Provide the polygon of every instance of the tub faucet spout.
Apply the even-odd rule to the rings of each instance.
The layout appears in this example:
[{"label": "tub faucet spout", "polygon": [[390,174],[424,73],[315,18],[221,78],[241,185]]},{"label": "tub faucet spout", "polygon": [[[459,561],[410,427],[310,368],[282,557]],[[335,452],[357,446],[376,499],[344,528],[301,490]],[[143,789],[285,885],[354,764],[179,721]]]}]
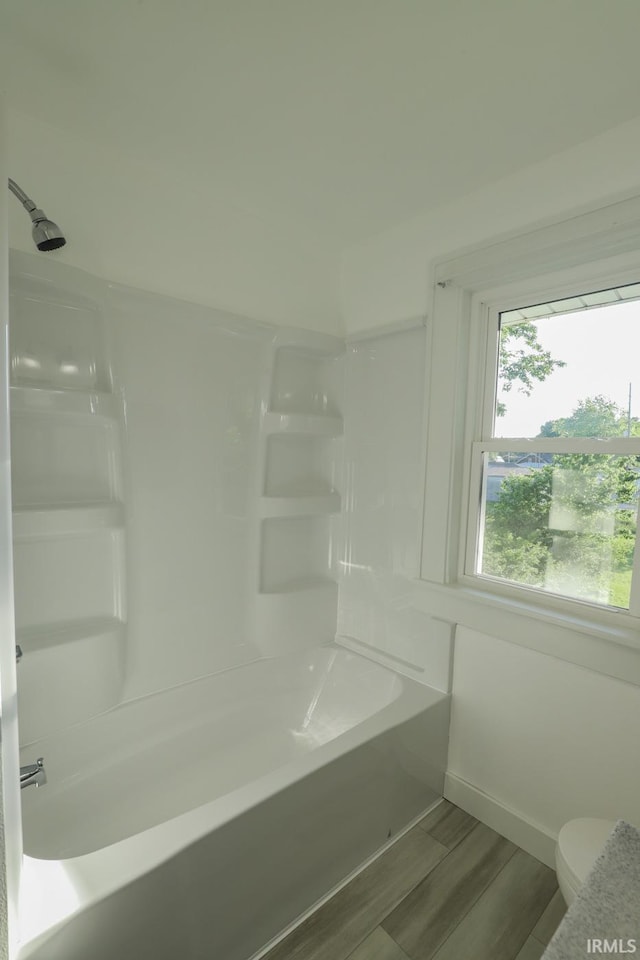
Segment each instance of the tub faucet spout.
[{"label": "tub faucet spout", "polygon": [[24,766],[20,768],[20,787],[23,789],[31,785],[40,786],[46,784],[47,780],[43,758],[38,758],[35,763]]}]

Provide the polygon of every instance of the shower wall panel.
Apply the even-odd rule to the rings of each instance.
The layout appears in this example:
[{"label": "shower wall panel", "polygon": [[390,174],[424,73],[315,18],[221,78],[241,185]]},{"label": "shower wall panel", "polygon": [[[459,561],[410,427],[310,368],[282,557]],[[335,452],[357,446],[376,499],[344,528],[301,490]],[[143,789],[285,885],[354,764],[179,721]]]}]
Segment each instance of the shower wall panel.
[{"label": "shower wall panel", "polygon": [[[342,340],[266,324],[189,303],[112,284],[50,259],[19,253],[12,256],[12,435],[14,535],[19,640],[23,649],[19,695],[23,743],[119,703],[267,656],[334,640],[337,608],[336,549],[340,499]],[[56,679],[46,703],[34,694],[50,677]]]},{"label": "shower wall panel", "polygon": [[346,642],[438,688],[449,689],[452,626],[429,618],[413,603],[419,571],[422,520],[426,330],[421,327],[354,341],[347,347],[345,381],[345,502],[339,585],[338,636]]},{"label": "shower wall panel", "polygon": [[250,641],[249,607],[252,600],[248,572],[254,542],[255,480],[261,373],[270,332],[265,328],[191,305],[121,289],[113,292],[109,322],[114,380],[124,399],[126,429],[125,494],[128,518],[129,633],[126,696],[136,696],[243,663],[257,655]]}]

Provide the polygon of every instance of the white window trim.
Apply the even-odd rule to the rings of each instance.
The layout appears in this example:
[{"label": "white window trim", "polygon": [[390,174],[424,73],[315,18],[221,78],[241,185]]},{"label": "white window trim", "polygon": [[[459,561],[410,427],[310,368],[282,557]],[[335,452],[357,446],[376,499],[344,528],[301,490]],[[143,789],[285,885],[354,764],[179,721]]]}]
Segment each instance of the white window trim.
[{"label": "white window trim", "polygon": [[[499,316],[516,298],[522,306],[532,291],[528,282],[520,294],[511,285],[506,292],[493,291],[490,301],[478,294],[473,298],[471,308],[471,332],[474,344],[485,349],[471,350],[477,367],[474,378],[475,392],[470,391],[465,434],[466,457],[465,472],[467,494],[462,506],[458,577],[459,582],[474,588],[494,591],[497,587],[501,594],[544,604],[550,599],[555,607],[569,612],[586,607],[591,612],[600,611],[608,618],[612,616],[633,628],[640,628],[640,598],[636,589],[628,612],[574,598],[568,598],[488,576],[471,573],[475,565],[481,511],[480,490],[475,495],[472,488],[481,474],[479,460],[484,452],[498,447],[506,451],[552,452],[556,449],[562,452],[597,454],[640,454],[640,438],[599,440],[580,438],[564,439],[496,438],[491,435],[496,396],[496,373],[499,337]],[[560,299],[559,292],[587,292],[594,288],[614,287],[640,279],[640,254],[637,268],[608,273],[605,278],[597,274],[597,266],[592,264],[584,268],[584,277],[578,278],[572,270],[572,279],[551,287],[538,288],[534,299],[544,302]],[[634,583],[640,584],[640,549],[636,549],[634,559]]]},{"label": "white window trim", "polygon": [[[431,358],[428,374],[427,459],[421,579],[424,583],[419,604],[424,609],[472,627],[481,621],[487,629],[495,609],[495,636],[513,630],[528,639],[515,641],[549,652],[547,639],[533,640],[546,623],[554,634],[553,655],[602,670],[600,653],[594,653],[591,642],[582,646],[589,653],[583,657],[575,635],[608,642],[611,666],[601,671],[640,683],[640,659],[630,678],[628,657],[619,646],[618,668],[613,644],[640,651],[640,621],[635,610],[626,612],[570,599],[464,572],[471,547],[468,540],[473,446],[486,440],[482,432],[494,404],[495,366],[489,377],[487,364],[495,364],[495,348],[491,349],[491,311],[515,309],[527,303],[554,301],[576,293],[637,282],[640,277],[640,197],[634,197],[537,230],[434,264],[433,307],[430,324]],[[640,551],[636,550],[635,562],[640,564]],[[532,620],[537,623],[536,631],[529,628]]]}]

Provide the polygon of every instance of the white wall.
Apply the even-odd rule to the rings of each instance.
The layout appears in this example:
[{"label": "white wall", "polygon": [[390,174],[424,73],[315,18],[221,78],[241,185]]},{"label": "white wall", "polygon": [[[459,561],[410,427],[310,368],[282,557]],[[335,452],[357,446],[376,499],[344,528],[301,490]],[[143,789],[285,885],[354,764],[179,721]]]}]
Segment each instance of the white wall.
[{"label": "white wall", "polygon": [[[401,224],[344,251],[342,265],[342,304],[348,334],[398,320],[424,314],[431,306],[429,268],[432,260],[464,247],[491,239],[500,233],[526,229],[531,224],[542,219],[561,217],[564,211],[592,204],[619,192],[640,190],[640,172],[637,161],[640,150],[640,117],[614,129],[461,198]],[[479,148],[476,136],[472,147]]]},{"label": "white wall", "polygon": [[640,765],[638,761],[638,731],[640,727],[640,687],[459,626],[456,637],[451,734],[448,773],[464,782],[452,786],[461,801],[477,803],[476,790],[493,800],[496,805],[517,814],[553,838],[567,819],[584,816],[623,818],[640,825]]},{"label": "white wall", "polygon": [[[8,125],[9,173],[64,230],[69,244],[55,255],[59,260],[111,280],[280,324],[334,333],[342,332],[338,294],[338,255],[330,244],[284,219],[268,222],[216,184],[213,176],[203,183],[181,179],[163,168],[161,155],[153,167],[134,161],[123,144],[109,150],[12,109]],[[10,206],[11,247],[32,253],[29,218],[16,200]]]}]

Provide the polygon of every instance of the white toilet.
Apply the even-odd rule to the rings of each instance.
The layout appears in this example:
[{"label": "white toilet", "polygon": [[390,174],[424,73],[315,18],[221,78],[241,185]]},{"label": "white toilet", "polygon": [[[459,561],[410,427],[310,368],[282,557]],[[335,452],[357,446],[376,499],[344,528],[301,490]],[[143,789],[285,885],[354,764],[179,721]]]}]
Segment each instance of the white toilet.
[{"label": "white toilet", "polygon": [[571,905],[593,865],[603,849],[607,839],[615,825],[615,821],[591,818],[581,818],[569,821],[561,828],[556,848],[556,869],[559,886],[567,905]]}]

